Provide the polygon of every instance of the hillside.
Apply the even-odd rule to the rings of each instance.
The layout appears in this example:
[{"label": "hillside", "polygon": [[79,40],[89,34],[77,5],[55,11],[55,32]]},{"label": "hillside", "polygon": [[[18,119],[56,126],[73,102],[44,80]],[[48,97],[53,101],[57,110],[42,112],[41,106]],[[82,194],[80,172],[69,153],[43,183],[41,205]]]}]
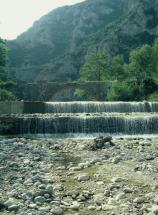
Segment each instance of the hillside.
[{"label": "hillside", "polygon": [[126,54],[133,48],[144,43],[151,43],[157,37],[158,31],[158,0],[153,0],[149,1],[145,0],[89,0],[73,6],[65,6],[52,11],[47,15],[43,17],[38,21],[26,32],[21,35],[15,40],[7,42],[11,50],[9,55],[10,67],[10,71],[16,73],[17,79],[28,81],[37,80],[47,80],[60,81],[75,80],[79,78],[79,70],[88,52],[95,47],[99,47],[102,49],[106,50],[111,54],[121,53]]}]

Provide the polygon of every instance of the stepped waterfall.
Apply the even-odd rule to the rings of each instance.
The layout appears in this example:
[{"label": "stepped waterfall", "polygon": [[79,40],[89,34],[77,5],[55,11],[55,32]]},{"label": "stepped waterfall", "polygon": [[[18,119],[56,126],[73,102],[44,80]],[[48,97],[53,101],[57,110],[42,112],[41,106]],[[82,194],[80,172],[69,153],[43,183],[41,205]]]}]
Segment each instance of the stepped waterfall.
[{"label": "stepped waterfall", "polygon": [[7,113],[1,113],[0,118],[0,134],[53,134],[76,133],[90,134],[91,133],[100,133],[117,135],[120,134],[126,135],[149,134],[158,134],[158,103],[140,102],[51,102],[35,103],[29,102],[21,104],[19,101],[18,104],[13,103],[8,103],[8,110],[12,110],[12,106],[13,106],[15,113],[11,114]]},{"label": "stepped waterfall", "polygon": [[156,102],[111,102],[46,102],[45,105],[45,112],[48,113],[89,113],[108,112],[116,112],[120,113],[135,112],[158,112],[158,103]]}]

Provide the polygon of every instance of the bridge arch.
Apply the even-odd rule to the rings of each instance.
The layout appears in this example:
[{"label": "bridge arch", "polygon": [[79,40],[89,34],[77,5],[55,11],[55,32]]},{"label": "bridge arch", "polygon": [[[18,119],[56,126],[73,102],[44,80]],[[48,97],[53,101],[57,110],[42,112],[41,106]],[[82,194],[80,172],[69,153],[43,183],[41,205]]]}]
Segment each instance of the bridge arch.
[{"label": "bridge arch", "polygon": [[92,97],[99,101],[104,100],[105,100],[106,94],[110,87],[110,83],[108,82],[90,81],[92,82],[77,82],[79,81],[71,82],[51,82],[39,81],[41,82],[27,83],[23,86],[23,87],[22,91],[24,100],[37,101],[50,101],[51,98],[56,95],[56,94],[68,89],[81,89],[86,91]]}]

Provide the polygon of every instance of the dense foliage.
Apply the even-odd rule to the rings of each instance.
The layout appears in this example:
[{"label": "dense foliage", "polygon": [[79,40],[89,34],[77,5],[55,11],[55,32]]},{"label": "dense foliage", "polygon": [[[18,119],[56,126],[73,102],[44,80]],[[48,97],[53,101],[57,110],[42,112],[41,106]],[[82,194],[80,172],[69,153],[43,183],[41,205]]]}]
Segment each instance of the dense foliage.
[{"label": "dense foliage", "polygon": [[6,69],[5,67],[7,62],[6,56],[7,52],[8,51],[6,46],[5,41],[0,38],[0,101],[7,100],[15,100],[15,96],[14,95],[11,91],[12,88],[14,84],[12,81],[8,80]]},{"label": "dense foliage", "polygon": [[106,53],[99,51],[94,51],[87,57],[85,62],[81,69],[80,76],[81,74],[81,80],[90,81],[111,81],[111,87],[108,93],[107,98],[109,101],[114,100],[119,101],[117,100],[127,101],[138,100],[136,101],[143,100],[148,100],[153,101],[157,100],[158,96],[158,62],[158,40],[155,40],[154,45],[144,45],[131,51],[129,55],[128,62],[125,62],[124,58],[120,55],[112,57],[108,56]]}]

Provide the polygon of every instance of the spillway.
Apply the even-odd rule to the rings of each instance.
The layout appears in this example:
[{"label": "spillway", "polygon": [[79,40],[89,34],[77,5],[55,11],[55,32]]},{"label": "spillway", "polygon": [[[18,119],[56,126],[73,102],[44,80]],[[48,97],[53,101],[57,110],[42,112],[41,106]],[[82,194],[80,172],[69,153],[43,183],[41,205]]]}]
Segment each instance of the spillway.
[{"label": "spillway", "polygon": [[115,113],[113,112],[122,113],[143,112],[158,112],[158,102],[94,102],[90,101],[84,102],[35,102],[15,101],[16,102],[11,101],[8,101],[4,102],[0,102],[0,115],[5,114],[26,114],[43,113],[41,114],[50,113],[100,113],[104,112],[109,113]]},{"label": "spillway", "polygon": [[54,114],[18,115],[0,117],[0,133],[3,134],[49,134],[62,133],[60,134],[67,133],[97,133],[118,134],[134,135],[137,134],[158,134],[158,115],[156,114],[137,113],[133,114],[120,114],[116,113],[112,114],[106,113],[101,114],[60,114],[62,115]]},{"label": "spillway", "polygon": [[0,134],[55,134],[78,133],[90,134],[91,133],[119,134],[129,135],[146,134],[158,134],[158,102],[150,103],[152,102],[82,102],[23,102],[19,101],[17,102],[8,102],[0,103]]},{"label": "spillway", "polygon": [[45,113],[87,113],[110,112],[126,113],[135,112],[158,112],[158,102],[113,102],[46,102],[45,105]]}]

